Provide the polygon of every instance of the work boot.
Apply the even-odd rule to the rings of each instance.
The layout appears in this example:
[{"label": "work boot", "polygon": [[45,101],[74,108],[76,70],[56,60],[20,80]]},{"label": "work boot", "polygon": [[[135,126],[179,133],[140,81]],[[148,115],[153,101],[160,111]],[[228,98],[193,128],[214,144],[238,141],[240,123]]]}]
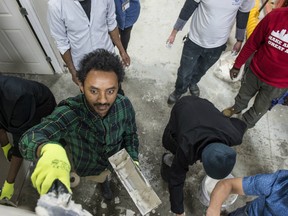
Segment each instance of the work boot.
[{"label": "work boot", "polygon": [[197,84],[192,84],[189,88],[190,94],[195,96],[199,97],[200,93],[200,90]]},{"label": "work boot", "polygon": [[180,99],[181,95],[182,94],[177,94],[176,91],[174,91],[169,95],[167,103],[170,105],[174,104],[175,103]]},{"label": "work boot", "polygon": [[234,106],[227,108],[222,111],[223,115],[227,116],[225,117],[230,117],[234,115],[234,114],[238,114],[242,111],[236,111],[234,107]]},{"label": "work boot", "polygon": [[108,201],[112,200],[113,196],[110,186],[110,181],[108,180],[108,176],[105,181],[102,183],[100,183],[102,194],[103,198]]}]

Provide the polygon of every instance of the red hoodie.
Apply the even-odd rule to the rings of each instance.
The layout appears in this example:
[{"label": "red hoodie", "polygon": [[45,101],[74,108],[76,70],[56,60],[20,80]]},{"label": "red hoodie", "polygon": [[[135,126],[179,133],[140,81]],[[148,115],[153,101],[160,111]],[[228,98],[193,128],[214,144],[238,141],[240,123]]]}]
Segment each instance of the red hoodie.
[{"label": "red hoodie", "polygon": [[256,76],[262,81],[272,86],[279,88],[288,88],[288,7],[284,8],[279,8],[274,10],[265,16],[257,26],[243,47],[240,53],[235,61],[234,68],[240,68],[253,53],[256,52],[252,60],[250,67]]}]

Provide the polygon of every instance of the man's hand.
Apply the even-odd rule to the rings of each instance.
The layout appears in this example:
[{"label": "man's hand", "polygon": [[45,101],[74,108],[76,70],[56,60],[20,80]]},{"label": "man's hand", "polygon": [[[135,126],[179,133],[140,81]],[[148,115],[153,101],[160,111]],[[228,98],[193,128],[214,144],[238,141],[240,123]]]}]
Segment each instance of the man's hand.
[{"label": "man's hand", "polygon": [[77,73],[76,69],[69,69],[69,73],[70,72],[72,77],[72,81],[78,86],[79,86],[80,82],[77,77]]},{"label": "man's hand", "polygon": [[168,38],[166,42],[166,44],[173,44],[174,42],[178,31],[174,29],[173,30]]},{"label": "man's hand", "polygon": [[130,58],[128,54],[124,51],[120,53],[121,58],[124,66],[128,67],[130,64]]},{"label": "man's hand", "polygon": [[242,41],[238,41],[234,44],[233,49],[232,51],[237,54],[238,54],[238,53],[240,50],[242,46]]},{"label": "man's hand", "polygon": [[65,185],[69,192],[71,192],[70,185],[70,173],[71,167],[64,148],[60,145],[56,144],[45,144],[41,149],[40,154],[41,154],[34,171],[31,177],[32,184],[37,190],[40,195],[46,194],[51,187],[54,181],[57,179],[59,180]]},{"label": "man's hand", "polygon": [[240,70],[233,67],[233,68],[230,69],[230,76],[231,80],[232,80],[238,76]]}]

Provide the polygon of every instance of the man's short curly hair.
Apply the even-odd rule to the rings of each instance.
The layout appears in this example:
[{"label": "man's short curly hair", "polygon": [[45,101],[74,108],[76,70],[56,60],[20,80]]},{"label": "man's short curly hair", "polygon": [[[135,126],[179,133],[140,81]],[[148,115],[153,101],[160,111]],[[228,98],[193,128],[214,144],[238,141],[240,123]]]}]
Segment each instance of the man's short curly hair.
[{"label": "man's short curly hair", "polygon": [[123,66],[118,56],[115,54],[103,49],[98,49],[89,53],[84,56],[80,63],[80,68],[77,72],[77,76],[80,81],[83,85],[88,73],[92,70],[97,70],[107,72],[115,72],[117,76],[119,84],[123,81],[125,73]]}]

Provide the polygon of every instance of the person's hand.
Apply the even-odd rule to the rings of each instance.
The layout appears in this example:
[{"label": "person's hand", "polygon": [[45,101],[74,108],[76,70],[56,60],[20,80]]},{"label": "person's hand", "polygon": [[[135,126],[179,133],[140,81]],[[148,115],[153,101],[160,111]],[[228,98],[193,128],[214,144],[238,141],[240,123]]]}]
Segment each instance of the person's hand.
[{"label": "person's hand", "polygon": [[172,45],[174,43],[176,36],[178,32],[176,29],[173,29],[171,33],[166,42],[166,44],[171,44]]},{"label": "person's hand", "polygon": [[238,69],[234,67],[230,69],[230,76],[231,80],[232,80],[238,76],[240,69]]},{"label": "person's hand", "polygon": [[238,54],[238,53],[240,50],[242,46],[242,41],[237,41],[234,45],[232,51],[233,53]]},{"label": "person's hand", "polygon": [[172,30],[172,32],[168,38],[166,42],[166,44],[171,44],[171,46],[174,42],[176,37],[176,32],[175,34]]},{"label": "person's hand", "polygon": [[176,214],[176,216],[185,216],[185,213],[181,213],[183,214]]},{"label": "person's hand", "polygon": [[3,152],[6,159],[9,161],[11,160],[12,152],[11,153],[12,149],[12,146],[9,142],[8,144],[2,147]]},{"label": "person's hand", "polygon": [[8,183],[6,180],[2,188],[0,196],[0,200],[4,199],[5,198],[9,199],[10,200],[14,193],[14,183]]},{"label": "person's hand", "polygon": [[77,71],[74,69],[69,69],[69,73],[70,72],[72,77],[72,81],[78,86],[79,86],[80,82],[78,78],[77,77]]},{"label": "person's hand", "polygon": [[127,67],[130,65],[130,59],[129,55],[125,52],[121,52],[120,55],[124,66]]},{"label": "person's hand", "polygon": [[54,181],[57,179],[59,180],[65,185],[69,192],[71,192],[70,185],[70,172],[71,168],[65,149],[61,145],[55,144],[50,144],[48,143],[42,147],[40,153],[40,157],[37,163],[34,171],[31,177],[32,184],[37,190],[40,195],[46,194],[51,187]]}]

